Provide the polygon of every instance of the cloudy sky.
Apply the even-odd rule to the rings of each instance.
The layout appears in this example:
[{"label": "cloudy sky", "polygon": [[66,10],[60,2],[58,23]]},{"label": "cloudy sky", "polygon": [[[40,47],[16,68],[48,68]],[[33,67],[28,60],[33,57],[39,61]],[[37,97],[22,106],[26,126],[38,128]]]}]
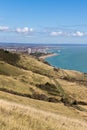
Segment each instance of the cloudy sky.
[{"label": "cloudy sky", "polygon": [[82,43],[87,43],[87,0],[0,0],[0,42],[9,42],[28,43],[79,43],[84,44]]}]

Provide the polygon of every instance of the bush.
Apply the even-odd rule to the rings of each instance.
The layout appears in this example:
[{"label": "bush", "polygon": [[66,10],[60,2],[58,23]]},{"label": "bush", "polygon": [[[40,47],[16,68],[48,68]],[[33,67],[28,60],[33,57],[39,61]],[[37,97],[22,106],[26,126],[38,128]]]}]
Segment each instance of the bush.
[{"label": "bush", "polygon": [[48,100],[49,102],[53,102],[56,103],[60,101],[54,97],[49,97]]},{"label": "bush", "polygon": [[16,65],[19,59],[20,59],[18,54],[14,53],[12,53],[8,51],[1,49],[0,50],[0,60],[1,60],[13,65]]},{"label": "bush", "polygon": [[54,67],[54,71],[58,72],[60,68],[58,68]]},{"label": "bush", "polygon": [[46,62],[48,61],[44,61],[42,62],[50,66],[51,66],[50,63]]},{"label": "bush", "polygon": [[40,100],[48,101],[48,97],[44,94],[39,94],[35,92],[32,94],[32,98]]},{"label": "bush", "polygon": [[49,95],[50,94],[53,95],[58,96],[60,92],[59,91],[58,87],[56,85],[52,84],[51,84],[47,82],[48,83],[42,84],[37,84],[36,86],[41,89],[47,91]]},{"label": "bush", "polygon": [[61,100],[64,104],[70,106],[77,105],[77,101],[74,99],[68,96],[64,96],[66,97],[62,97]]}]

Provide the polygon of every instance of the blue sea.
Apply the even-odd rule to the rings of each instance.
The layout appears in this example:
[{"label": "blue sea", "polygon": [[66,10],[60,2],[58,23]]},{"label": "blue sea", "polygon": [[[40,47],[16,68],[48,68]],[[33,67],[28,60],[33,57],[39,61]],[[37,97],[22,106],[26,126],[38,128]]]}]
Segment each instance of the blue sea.
[{"label": "blue sea", "polygon": [[48,52],[52,52],[58,54],[55,56],[46,58],[45,60],[51,64],[51,65],[56,67],[65,69],[74,70],[80,71],[86,73],[87,73],[87,45],[61,45],[57,46],[52,48],[52,46],[48,51]]}]

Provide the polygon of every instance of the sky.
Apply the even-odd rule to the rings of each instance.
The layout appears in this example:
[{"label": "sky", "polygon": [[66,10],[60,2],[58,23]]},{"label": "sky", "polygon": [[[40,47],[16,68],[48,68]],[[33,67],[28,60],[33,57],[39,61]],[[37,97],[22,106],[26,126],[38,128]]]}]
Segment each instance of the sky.
[{"label": "sky", "polygon": [[69,43],[69,44],[73,43],[78,44],[76,43],[83,44],[87,43],[87,0],[0,0],[0,42],[4,42],[21,43],[45,43],[61,43],[59,44],[65,43]]}]

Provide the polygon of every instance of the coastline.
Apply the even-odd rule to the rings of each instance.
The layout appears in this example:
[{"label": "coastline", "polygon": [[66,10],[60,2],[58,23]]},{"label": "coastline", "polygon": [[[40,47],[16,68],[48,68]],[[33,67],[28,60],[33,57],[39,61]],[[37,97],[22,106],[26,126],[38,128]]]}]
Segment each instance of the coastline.
[{"label": "coastline", "polygon": [[46,58],[51,57],[58,55],[57,53],[52,53],[50,54],[44,55],[39,57],[39,59],[45,60]]}]

